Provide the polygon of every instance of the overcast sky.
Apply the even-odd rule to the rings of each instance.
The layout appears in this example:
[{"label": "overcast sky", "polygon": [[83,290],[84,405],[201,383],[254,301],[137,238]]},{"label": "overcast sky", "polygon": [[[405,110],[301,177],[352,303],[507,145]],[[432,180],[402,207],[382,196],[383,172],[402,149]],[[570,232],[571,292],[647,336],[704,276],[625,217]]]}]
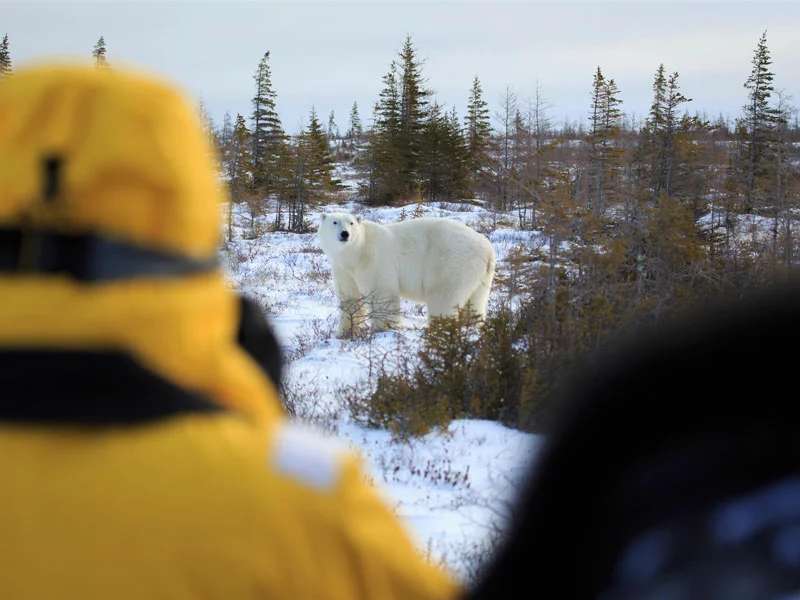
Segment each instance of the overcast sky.
[{"label": "overcast sky", "polygon": [[685,106],[694,114],[739,116],[747,93],[743,86],[751,69],[751,61],[760,35],[766,30],[776,88],[793,97],[791,104],[800,105],[800,4],[797,0],[732,2],[719,0],[701,2],[627,1],[416,1],[240,2],[204,1],[53,2],[0,0],[0,36],[8,34],[13,68],[51,57],[89,59],[94,43],[103,34],[110,64],[142,66],[177,82],[192,98],[202,98],[218,126],[226,112],[249,116],[254,89],[253,74],[262,55],[268,50],[278,110],[287,133],[297,133],[313,105],[324,123],[333,109],[339,129],[346,130],[351,107],[356,101],[363,121],[368,122],[382,86],[381,80],[409,34],[424,64],[423,71],[440,104],[454,106],[463,115],[473,78],[478,75],[493,113],[498,111],[505,89],[511,89],[525,105],[538,85],[554,122],[585,120],[589,110],[592,79],[598,65],[606,77],[616,80],[625,113],[641,120],[652,102],[652,82],[661,62],[669,74],[677,70],[682,93],[694,101]]}]

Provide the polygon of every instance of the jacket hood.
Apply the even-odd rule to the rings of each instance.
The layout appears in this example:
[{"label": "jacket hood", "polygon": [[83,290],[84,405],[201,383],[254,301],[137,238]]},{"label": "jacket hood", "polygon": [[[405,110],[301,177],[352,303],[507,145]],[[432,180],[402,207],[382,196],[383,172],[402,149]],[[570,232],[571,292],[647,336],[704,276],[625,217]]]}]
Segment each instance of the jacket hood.
[{"label": "jacket hood", "polygon": [[[173,86],[148,75],[131,71],[70,65],[46,65],[19,71],[0,80],[0,235],[0,313],[0,349],[123,352],[176,386],[207,397],[221,406],[256,417],[274,416],[280,409],[273,383],[236,341],[241,307],[236,294],[227,287],[216,259],[220,237],[220,204],[225,198],[214,170],[211,146],[202,129],[197,109]],[[74,248],[113,248],[111,267],[80,269],[68,268]],[[31,240],[52,251],[47,261],[33,261],[24,268],[16,268]],[[168,265],[163,271],[150,265]]]},{"label": "jacket hood", "polygon": [[[45,66],[13,74],[0,82],[0,223],[5,224],[19,223],[23,218],[33,225],[49,226],[68,231],[98,231],[144,246],[202,257],[215,253],[220,235],[218,206],[223,196],[215,180],[210,147],[199,124],[198,112],[172,87],[153,78],[133,72],[65,65]],[[62,163],[57,197],[50,203],[42,202],[44,161],[55,159]]]}]

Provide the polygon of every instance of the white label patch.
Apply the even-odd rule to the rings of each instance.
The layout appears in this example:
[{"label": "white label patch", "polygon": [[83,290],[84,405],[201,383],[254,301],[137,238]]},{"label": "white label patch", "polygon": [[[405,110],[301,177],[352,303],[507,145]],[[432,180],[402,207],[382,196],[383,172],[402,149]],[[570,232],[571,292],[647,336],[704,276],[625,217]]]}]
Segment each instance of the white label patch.
[{"label": "white label patch", "polygon": [[280,472],[311,487],[323,490],[330,490],[338,481],[340,458],[342,447],[327,437],[322,432],[293,423],[286,423],[278,427],[272,458],[275,468]]}]

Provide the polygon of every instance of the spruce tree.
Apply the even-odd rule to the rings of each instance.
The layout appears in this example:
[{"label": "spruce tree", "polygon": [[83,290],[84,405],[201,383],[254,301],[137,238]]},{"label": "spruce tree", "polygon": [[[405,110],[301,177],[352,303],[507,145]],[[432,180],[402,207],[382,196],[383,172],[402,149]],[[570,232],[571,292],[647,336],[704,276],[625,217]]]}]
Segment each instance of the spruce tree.
[{"label": "spruce tree", "polygon": [[340,137],[340,133],[337,125],[335,119],[335,114],[332,109],[328,118],[327,132],[327,136],[330,141],[334,141]]},{"label": "spruce tree", "polygon": [[234,126],[233,118],[227,110],[224,115],[222,125],[219,129],[216,136],[219,158],[221,172],[227,175],[233,136]]},{"label": "spruce tree", "polygon": [[445,176],[445,186],[446,196],[452,199],[469,197],[472,193],[467,142],[461,127],[459,118],[455,107],[452,107],[448,117],[444,122],[444,129],[447,151],[447,162]]},{"label": "spruce tree", "polygon": [[253,227],[256,207],[252,203],[253,198],[252,193],[253,165],[251,146],[251,133],[247,127],[245,119],[241,114],[237,114],[231,137],[225,150],[226,164],[226,173],[229,184],[230,195],[227,220],[228,236],[229,241],[232,236],[232,227],[233,205],[247,201],[250,208],[250,223]]},{"label": "spruce tree", "polygon": [[226,147],[227,149],[233,136],[234,126],[232,117],[228,111],[226,111],[223,117],[223,123],[219,131],[219,144],[221,149],[223,162],[225,158]]},{"label": "spruce tree", "polygon": [[774,74],[768,69],[772,62],[766,42],[766,31],[759,40],[752,61],[752,70],[744,86],[748,91],[748,102],[743,106],[744,115],[737,123],[737,129],[741,133],[746,183],[745,207],[748,212],[764,200],[769,186],[778,123],[781,117],[777,110],[769,104],[774,88],[773,84]]},{"label": "spruce tree", "polygon": [[619,90],[614,80],[605,78],[599,65],[594,76],[592,88],[592,99],[589,122],[590,129],[588,139],[590,156],[588,206],[601,214],[610,199],[609,196],[612,191],[614,180],[619,174],[621,150],[618,145],[619,137],[619,123],[622,113],[619,107],[622,102],[618,96]]},{"label": "spruce tree", "polygon": [[204,100],[201,96],[198,102],[198,112],[202,128],[210,144],[215,145],[217,144],[217,139],[216,128],[212,118],[208,112]]},{"label": "spruce tree", "polygon": [[314,107],[312,107],[308,124],[299,135],[294,148],[294,154],[292,163],[293,171],[289,194],[289,230],[295,232],[303,232],[307,230],[306,216],[310,207],[319,205],[325,199],[325,193],[332,190],[335,186],[331,176],[333,169],[333,159],[330,149],[327,133],[320,122]]},{"label": "spruce tree", "polygon": [[428,113],[429,99],[433,92],[424,86],[425,82],[422,76],[422,62],[418,57],[409,34],[406,39],[402,50],[399,55],[402,68],[402,75],[400,83],[400,129],[397,141],[402,158],[401,174],[403,181],[403,188],[401,194],[409,195],[416,187],[418,176],[418,157],[421,150],[423,132]]},{"label": "spruce tree", "polygon": [[341,161],[345,159],[346,155],[344,145],[339,142],[341,135],[335,119],[335,113],[332,109],[329,114],[326,132],[326,138],[334,161]]},{"label": "spruce tree", "polygon": [[101,35],[94,47],[92,54],[95,61],[95,67],[105,68],[109,67],[106,57],[106,47],[103,35]]},{"label": "spruce tree", "polygon": [[665,126],[664,108],[666,95],[666,80],[665,69],[662,62],[657,69],[653,85],[653,101],[641,132],[638,153],[638,160],[643,179],[653,194],[657,195],[660,186],[659,182],[661,170],[661,163],[660,142]]},{"label": "spruce tree", "polygon": [[370,143],[374,147],[367,151],[374,155],[374,166],[372,170],[372,180],[368,188],[367,203],[372,205],[383,204],[394,204],[404,188],[406,182],[401,171],[404,162],[399,143],[401,124],[401,104],[398,68],[396,61],[391,61],[389,72],[383,78],[384,87],[380,93],[380,97],[375,109],[375,116]]},{"label": "spruce tree", "polygon": [[383,77],[384,87],[380,95],[377,118],[374,130],[375,153],[377,161],[376,185],[372,188],[376,197],[369,197],[366,201],[392,204],[401,198],[410,199],[420,184],[420,154],[428,112],[429,98],[433,93],[425,87],[421,72],[422,62],[418,57],[409,36],[407,36],[398,61],[392,60],[389,72]]},{"label": "spruce tree", "polygon": [[308,147],[309,159],[309,180],[316,194],[321,198],[323,192],[333,188],[332,174],[333,170],[333,158],[326,133],[323,129],[315,110],[312,106],[308,125],[301,136]]},{"label": "spruce tree", "polygon": [[419,157],[420,176],[419,184],[427,201],[435,201],[445,199],[445,175],[448,149],[446,135],[447,117],[438,103],[434,101],[430,106],[421,145],[422,151]]},{"label": "spruce tree", "polygon": [[252,100],[253,110],[251,114],[253,143],[254,186],[266,196],[274,191],[279,176],[278,167],[286,138],[276,108],[275,100],[277,95],[272,86],[271,77],[271,70],[269,64],[270,53],[268,50],[261,59],[254,75],[256,93]]},{"label": "spruce tree", "polygon": [[489,105],[483,98],[483,91],[477,75],[473,81],[473,85],[469,96],[465,120],[468,169],[473,184],[477,183],[483,170],[487,168],[489,161],[489,153],[492,132]]},{"label": "spruce tree", "polygon": [[660,189],[664,190],[668,196],[673,195],[675,163],[678,158],[678,136],[681,132],[685,133],[690,129],[682,125],[688,125],[690,121],[681,119],[678,115],[678,107],[693,100],[684,96],[681,92],[678,85],[678,72],[674,72],[667,81],[665,104],[665,118],[664,129],[661,141],[663,152],[661,164],[661,172]]},{"label": "spruce tree", "polygon": [[657,70],[653,86],[654,97],[648,117],[641,132],[640,159],[645,170],[648,187],[656,198],[663,192],[670,197],[673,192],[673,174],[678,151],[677,144],[677,136],[681,127],[681,120],[678,115],[679,105],[692,101],[679,91],[677,71],[667,78],[662,63]]},{"label": "spruce tree", "polygon": [[5,34],[2,41],[0,44],[0,77],[3,77],[12,73],[12,67],[9,46],[8,35]]},{"label": "spruce tree", "polygon": [[375,103],[372,118],[373,125],[365,130],[362,135],[363,144],[359,145],[355,155],[354,165],[363,183],[359,186],[359,194],[368,203],[376,203],[379,196],[378,170],[380,165],[378,157],[381,141],[378,133],[379,109],[379,103]]},{"label": "spruce tree", "polygon": [[345,137],[352,143],[357,143],[360,139],[363,133],[362,123],[359,114],[357,102],[354,102],[350,112],[349,121],[349,127]]}]

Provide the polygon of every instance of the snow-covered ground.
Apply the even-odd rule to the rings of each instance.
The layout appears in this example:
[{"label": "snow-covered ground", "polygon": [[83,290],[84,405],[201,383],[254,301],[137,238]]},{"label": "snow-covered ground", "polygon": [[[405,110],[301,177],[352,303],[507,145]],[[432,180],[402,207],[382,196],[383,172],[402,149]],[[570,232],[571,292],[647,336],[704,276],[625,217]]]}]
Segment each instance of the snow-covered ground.
[{"label": "snow-covered ground", "polygon": [[[234,237],[223,254],[233,284],[246,294],[260,301],[276,331],[287,361],[284,397],[298,419],[315,424],[349,444],[365,461],[368,478],[378,486],[409,528],[423,553],[468,583],[497,544],[509,508],[543,440],[538,436],[510,429],[494,422],[470,420],[455,421],[446,430],[408,441],[394,440],[388,431],[364,428],[352,420],[347,402],[374,383],[376,367],[400,364],[417,351],[427,319],[423,305],[403,301],[404,328],[355,340],[339,340],[335,336],[337,306],[329,264],[314,233],[298,234],[268,232],[276,215],[267,213],[252,223],[246,207],[236,207]],[[353,212],[383,224],[425,215],[459,220],[488,236],[497,254],[497,273],[489,301],[490,314],[502,304],[515,305],[506,283],[512,280],[510,255],[523,246],[531,255],[548,256],[547,238],[539,232],[519,230],[515,213],[497,214],[471,204],[414,204],[393,208],[367,208],[345,200],[356,184],[350,173],[338,173],[347,188],[340,204],[327,205],[308,215],[309,229],[316,230],[321,212]],[[737,216],[736,234],[745,248],[769,243],[773,222],[768,217]],[[698,221],[701,227],[719,226],[722,217],[713,211]]]},{"label": "snow-covered ground", "polygon": [[[233,285],[260,301],[274,327],[289,364],[286,371],[286,396],[301,420],[310,421],[349,444],[364,459],[368,475],[407,524],[422,552],[466,582],[487,556],[542,439],[488,421],[464,420],[453,422],[448,429],[406,442],[393,440],[389,432],[361,427],[349,417],[344,390],[365,384],[374,362],[396,352],[414,352],[427,319],[423,306],[404,302],[405,328],[354,341],[335,339],[336,305],[327,258],[322,253],[315,234],[270,233],[265,226],[252,229],[245,209],[236,211],[234,240],[224,254]],[[385,223],[413,217],[416,211],[460,220],[487,234],[497,251],[499,273],[505,268],[504,258],[519,242],[532,246],[543,245],[536,232],[521,232],[476,207],[428,206],[369,210],[351,205],[326,207],[322,210],[357,212],[372,220]],[[505,291],[498,285],[490,295],[490,312]],[[308,217],[315,230],[321,210]],[[275,216],[267,214],[260,220],[267,225]]]}]

